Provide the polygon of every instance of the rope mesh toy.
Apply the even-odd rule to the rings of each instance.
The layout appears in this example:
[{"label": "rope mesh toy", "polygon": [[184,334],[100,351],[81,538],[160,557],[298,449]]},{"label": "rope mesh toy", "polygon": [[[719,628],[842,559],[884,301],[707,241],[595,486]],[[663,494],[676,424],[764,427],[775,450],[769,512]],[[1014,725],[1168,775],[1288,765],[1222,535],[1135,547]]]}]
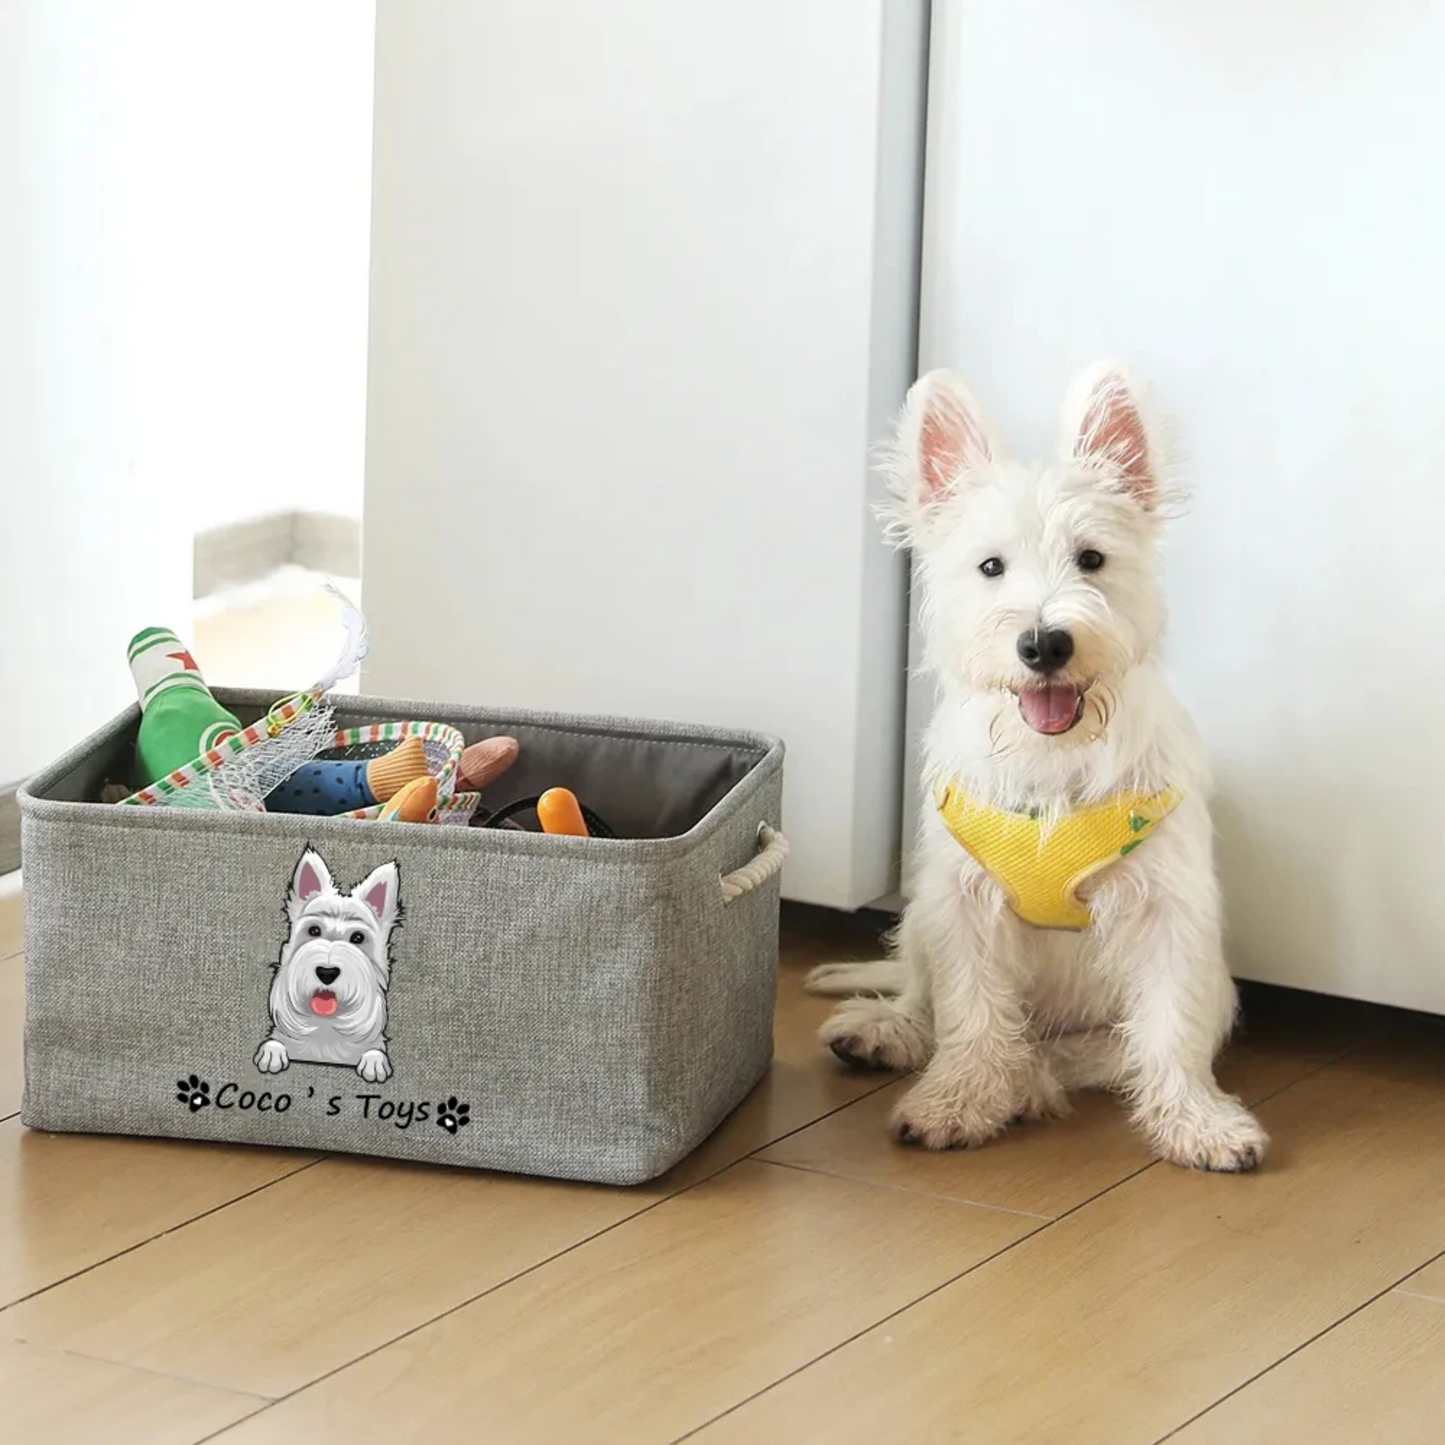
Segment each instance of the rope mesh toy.
[{"label": "rope mesh toy", "polygon": [[[466,826],[480,802],[480,793],[456,790],[459,762],[466,744],[461,732],[453,726],[433,721],[407,721],[374,722],[338,731],[329,741],[322,755],[327,758],[358,760],[370,758],[389,751],[400,741],[409,737],[419,738],[422,742],[430,774],[438,780],[437,823]],[[344,813],[339,816],[361,819],[380,817],[384,804],[376,804]]]},{"label": "rope mesh toy", "polygon": [[356,671],[369,650],[368,628],[363,614],[329,581],[325,587],[340,603],[346,638],[335,665],[308,690],[276,702],[262,720],[226,739],[188,765],[169,774],[123,800],[123,804],[257,812],[265,811],[263,799],[300,767],[332,745],[336,735],[334,708],[326,697],[333,687]]}]

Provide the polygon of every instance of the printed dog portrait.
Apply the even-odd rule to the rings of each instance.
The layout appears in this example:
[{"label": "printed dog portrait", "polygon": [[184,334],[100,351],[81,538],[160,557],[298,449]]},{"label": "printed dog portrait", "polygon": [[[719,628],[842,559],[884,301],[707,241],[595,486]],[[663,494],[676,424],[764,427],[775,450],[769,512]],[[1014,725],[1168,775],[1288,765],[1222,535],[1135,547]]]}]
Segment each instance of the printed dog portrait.
[{"label": "printed dog portrait", "polygon": [[400,921],[399,870],[395,861],[381,865],[346,894],[338,889],[324,860],[309,847],[297,864],[284,904],[290,932],[276,963],[268,1001],[273,1030],[255,1054],[255,1065],[263,1073],[280,1073],[295,1061],[352,1067],[368,1083],[382,1083],[392,1075],[386,1036],[391,934]]}]

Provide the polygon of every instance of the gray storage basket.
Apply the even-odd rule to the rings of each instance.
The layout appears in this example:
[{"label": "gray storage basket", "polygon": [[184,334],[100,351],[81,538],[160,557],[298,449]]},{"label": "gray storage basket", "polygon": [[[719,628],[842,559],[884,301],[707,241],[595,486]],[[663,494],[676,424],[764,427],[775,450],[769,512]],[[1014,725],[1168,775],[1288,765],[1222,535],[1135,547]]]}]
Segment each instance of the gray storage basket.
[{"label": "gray storage basket", "polygon": [[[392,718],[432,718],[457,726],[469,741],[506,731],[521,739],[521,760],[491,792],[492,803],[564,784],[624,836],[612,841],[480,829],[91,803],[104,777],[121,775],[139,716],[133,707],[21,790],[27,970],[23,1122],[38,1129],[196,1138],[354,1152],[623,1184],[655,1177],[697,1145],[747,1093],[770,1063],[778,933],[782,745],[768,738],[667,725],[475,710],[404,701],[338,699],[339,726]],[[289,1062],[282,1072],[261,1073],[257,1050],[292,1017],[269,1004],[274,968],[291,931],[285,904],[295,882],[311,893],[325,881],[299,867],[308,847],[319,853],[339,895],[325,926],[341,927],[358,900],[346,893],[367,878],[379,935],[396,900],[385,864],[396,863],[401,919],[390,934],[388,982],[342,973],[330,1038],[360,1040],[384,1007],[386,1080],[369,1083],[352,1063]],[[260,716],[275,695],[219,690],[218,697],[245,722]],[[351,936],[376,952],[366,928]]]}]

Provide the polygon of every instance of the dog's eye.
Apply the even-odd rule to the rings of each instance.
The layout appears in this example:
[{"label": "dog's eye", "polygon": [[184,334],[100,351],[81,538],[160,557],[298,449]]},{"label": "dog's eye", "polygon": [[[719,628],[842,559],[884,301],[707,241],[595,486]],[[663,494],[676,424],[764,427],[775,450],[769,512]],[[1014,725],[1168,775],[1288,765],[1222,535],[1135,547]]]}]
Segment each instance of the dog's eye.
[{"label": "dog's eye", "polygon": [[979,570],[985,577],[996,578],[1004,574],[1005,568],[1003,560],[996,556],[985,559],[979,566]]},{"label": "dog's eye", "polygon": [[365,940],[365,934],[360,931],[355,931],[350,936],[350,943],[357,946],[364,944]]},{"label": "dog's eye", "polygon": [[1077,556],[1077,564],[1081,570],[1091,572],[1100,570],[1104,566],[1105,559],[1102,553],[1094,549],[1084,549]]},{"label": "dog's eye", "polygon": [[307,933],[309,937],[316,938],[320,937],[322,933],[321,927],[317,924],[313,924],[308,927]]}]

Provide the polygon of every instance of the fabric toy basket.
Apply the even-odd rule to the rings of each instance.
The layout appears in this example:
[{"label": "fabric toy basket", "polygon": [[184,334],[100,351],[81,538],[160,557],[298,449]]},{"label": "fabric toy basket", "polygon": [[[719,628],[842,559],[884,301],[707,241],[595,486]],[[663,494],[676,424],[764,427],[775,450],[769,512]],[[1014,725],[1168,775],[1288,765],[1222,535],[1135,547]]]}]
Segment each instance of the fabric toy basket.
[{"label": "fabric toy basket", "polygon": [[[506,732],[522,744],[507,787],[521,794],[568,786],[614,826],[618,839],[561,837],[473,827],[94,803],[104,780],[122,770],[140,718],[134,706],[21,789],[26,945],[25,1124],[38,1129],[177,1137],[348,1152],[622,1184],[657,1176],[699,1144],[761,1077],[770,1062],[778,941],[782,745],[766,737],[663,724],[482,710],[394,700],[336,697],[337,746],[365,743],[378,719],[432,719],[467,743]],[[327,1038],[359,1041],[343,1059],[310,1060],[295,1042],[305,1008],[330,1014]],[[263,717],[275,694],[219,690],[216,697],[245,723]],[[457,739],[437,732],[449,756]]]}]

